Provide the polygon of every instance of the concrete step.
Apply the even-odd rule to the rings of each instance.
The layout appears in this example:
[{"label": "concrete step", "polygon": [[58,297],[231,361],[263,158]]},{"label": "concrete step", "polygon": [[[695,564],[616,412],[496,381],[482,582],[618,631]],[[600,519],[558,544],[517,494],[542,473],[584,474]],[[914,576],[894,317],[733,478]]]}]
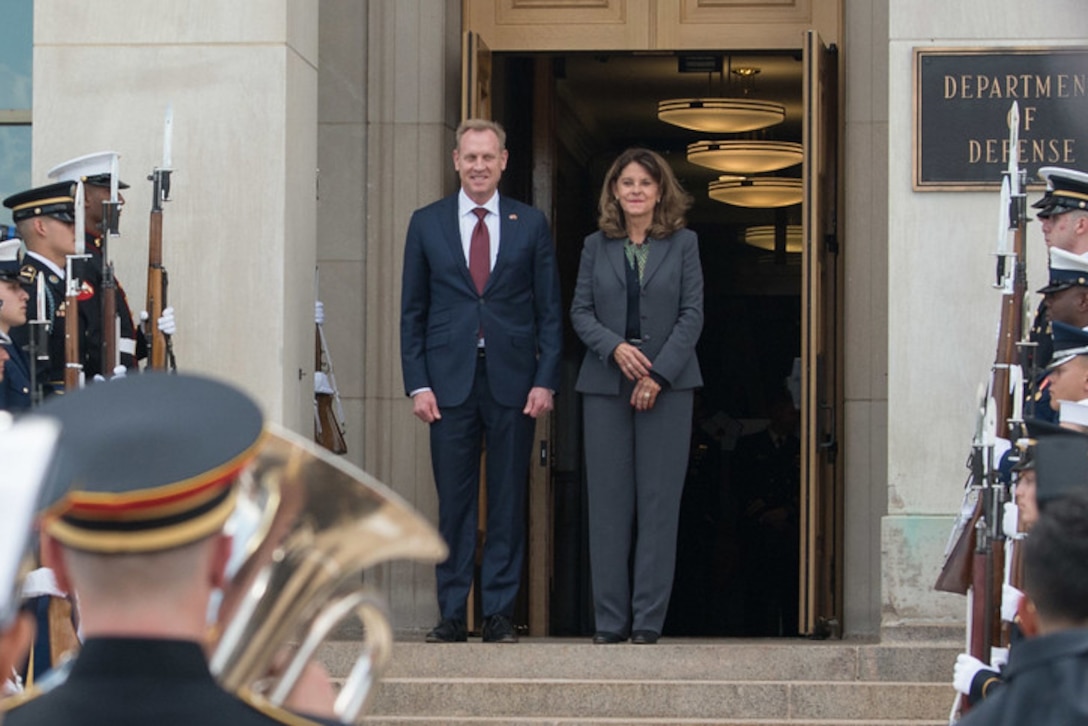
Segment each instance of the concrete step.
[{"label": "concrete step", "polygon": [[[607,724],[847,724],[902,725],[945,724],[954,698],[949,679],[958,648],[949,642],[872,643],[868,642],[790,640],[664,639],[656,646],[594,646],[585,639],[524,639],[516,645],[396,642],[392,663],[376,689],[367,724],[488,724],[501,723],[602,725]],[[344,641],[324,644],[320,659],[335,676],[344,676],[354,659],[355,645]]]},{"label": "concrete step", "polygon": [[923,719],[934,720],[947,716],[954,694],[947,684],[885,683],[676,681],[672,680],[624,681],[537,679],[446,679],[442,680],[389,678],[380,682],[370,713],[376,716],[465,717],[515,718],[526,716],[545,716],[571,719],[602,718],[705,719],[816,720],[862,721]]},{"label": "concrete step", "polygon": [[487,726],[495,724],[523,724],[547,726],[616,726],[620,724],[635,726],[861,726],[947,726],[948,718],[933,721],[923,720],[837,720],[725,719],[665,719],[643,718],[610,718],[602,719],[538,717],[498,718],[441,718],[409,716],[372,716],[365,720],[366,726]]},{"label": "concrete step", "polygon": [[[616,645],[594,646],[586,639],[523,639],[516,645],[484,644],[478,641],[453,644],[427,644],[417,641],[397,640],[386,677],[508,678],[520,675],[554,679],[647,679],[666,678],[676,680],[777,681],[812,680],[815,673],[820,681],[871,681],[938,682],[950,681],[955,657],[963,646],[946,642],[877,643],[834,641],[743,639],[692,639],[664,638],[655,646]],[[335,677],[345,676],[354,660],[358,646],[346,641],[331,641],[323,644],[319,657]]]}]

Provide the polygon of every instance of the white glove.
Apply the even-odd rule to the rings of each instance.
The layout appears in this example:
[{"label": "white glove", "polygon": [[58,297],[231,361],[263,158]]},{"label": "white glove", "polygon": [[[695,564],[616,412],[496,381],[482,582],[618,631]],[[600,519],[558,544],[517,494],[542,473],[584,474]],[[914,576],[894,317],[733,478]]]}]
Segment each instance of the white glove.
[{"label": "white glove", "polygon": [[1002,525],[1004,533],[1010,539],[1019,539],[1018,526],[1018,508],[1015,502],[1006,502],[1003,506],[1003,512]]},{"label": "white glove", "polygon": [[957,657],[954,669],[953,685],[955,690],[962,694],[967,695],[969,694],[972,681],[977,673],[982,670],[990,670],[989,666],[978,659],[966,653],[961,653]]},{"label": "white glove", "polygon": [[996,671],[1006,665],[1009,657],[1009,648],[1005,647],[993,647],[991,650],[991,663],[990,668]]},{"label": "white glove", "polygon": [[171,306],[163,309],[161,317],[158,318],[157,325],[160,332],[165,335],[174,335],[176,331],[176,323],[174,313],[174,308]]},{"label": "white glove", "polygon": [[318,325],[323,325],[325,321],[325,315],[324,311],[323,302],[319,301],[315,301],[315,323]]},{"label": "white glove", "polygon": [[325,394],[332,395],[336,393],[332,386],[327,374],[321,371],[314,372],[314,392],[317,394]]},{"label": "white glove", "polygon": [[105,377],[102,374],[98,373],[100,374],[95,374],[92,379],[95,382],[104,382],[106,381]]},{"label": "white glove", "polygon": [[1004,584],[1002,589],[1001,612],[1002,620],[1014,623],[1023,594],[1020,590],[1008,584]]},{"label": "white glove", "polygon": [[116,380],[121,379],[126,377],[127,372],[127,368],[122,365],[118,365],[113,369],[112,376],[110,380]]}]

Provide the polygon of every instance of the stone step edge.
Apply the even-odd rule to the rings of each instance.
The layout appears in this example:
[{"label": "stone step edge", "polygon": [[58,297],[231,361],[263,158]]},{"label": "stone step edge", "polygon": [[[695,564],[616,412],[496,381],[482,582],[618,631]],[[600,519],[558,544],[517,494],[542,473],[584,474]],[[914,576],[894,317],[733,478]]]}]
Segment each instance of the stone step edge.
[{"label": "stone step edge", "polygon": [[[827,726],[851,726],[855,725],[878,726],[947,726],[947,720],[930,720],[816,719],[797,719],[784,721],[780,719],[706,719],[616,718],[552,717],[518,717],[515,722],[521,724],[545,724],[557,726],[609,726],[613,724],[623,724],[655,726],[681,726],[699,724],[710,726]],[[365,719],[366,725],[395,724],[442,724],[446,726],[473,726],[477,724],[511,724],[510,717],[458,717],[453,719],[428,716],[393,716],[375,715]]]},{"label": "stone step edge", "polygon": [[712,685],[735,684],[747,686],[775,684],[810,687],[817,686],[831,686],[887,687],[904,686],[917,688],[926,687],[952,687],[950,681],[875,681],[849,680],[776,680],[772,679],[750,680],[722,679],[599,679],[575,678],[480,677],[476,678],[456,677],[434,677],[395,676],[381,678],[377,683],[416,684],[426,684],[439,683],[451,685],[474,685],[488,683],[511,685],[525,684],[538,685],[588,684],[599,685],[614,685],[618,684],[663,686],[672,685]]}]

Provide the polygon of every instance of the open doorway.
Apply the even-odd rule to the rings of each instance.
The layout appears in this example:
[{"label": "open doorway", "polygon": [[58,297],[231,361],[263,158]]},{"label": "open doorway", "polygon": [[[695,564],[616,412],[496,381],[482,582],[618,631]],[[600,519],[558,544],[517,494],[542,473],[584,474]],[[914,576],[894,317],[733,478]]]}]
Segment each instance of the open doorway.
[{"label": "open doorway", "polygon": [[[502,192],[530,201],[541,182],[534,177],[533,141],[546,123],[554,140],[554,179],[550,196],[565,305],[569,309],[583,238],[596,228],[596,205],[602,178],[612,160],[628,146],[646,146],[663,154],[695,202],[688,216],[689,226],[698,233],[705,284],[705,323],[698,350],[705,386],[697,395],[690,462],[682,504],[676,578],[664,635],[703,636],[790,636],[798,633],[801,532],[801,386],[803,265],[798,243],[792,239],[803,223],[801,204],[776,208],[741,207],[709,199],[707,185],[723,173],[687,161],[687,146],[708,136],[657,120],[657,101],[667,98],[704,96],[730,84],[723,69],[756,69],[749,93],[779,101],[788,108],[785,122],[748,136],[762,139],[801,142],[803,62],[800,53],[733,54],[690,54],[717,59],[719,71],[682,73],[679,54],[494,54],[490,68],[492,116],[507,128],[511,157]],[[553,635],[587,635],[593,632],[586,526],[580,399],[573,388],[584,349],[567,324],[563,376],[551,433],[551,545],[549,631]],[[545,63],[554,98],[552,118],[543,118],[533,110]],[[800,178],[800,164],[775,175]]]}]

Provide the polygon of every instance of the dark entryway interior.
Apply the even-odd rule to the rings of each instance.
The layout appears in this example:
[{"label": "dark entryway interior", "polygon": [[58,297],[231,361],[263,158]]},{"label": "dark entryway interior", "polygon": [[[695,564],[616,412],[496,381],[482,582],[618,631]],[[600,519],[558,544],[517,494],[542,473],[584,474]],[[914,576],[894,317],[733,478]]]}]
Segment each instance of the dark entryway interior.
[{"label": "dark entryway interior", "polygon": [[[801,205],[782,209],[751,209],[723,204],[707,197],[707,184],[721,174],[686,161],[686,146],[708,135],[671,126],[655,118],[659,99],[705,95],[722,83],[720,76],[679,72],[677,55],[494,55],[492,72],[492,116],[506,126],[511,160],[503,179],[502,193],[533,200],[533,124],[555,124],[554,228],[566,309],[572,296],[583,238],[596,228],[596,206],[602,180],[613,159],[628,146],[646,146],[663,154],[695,201],[687,221],[698,234],[705,284],[705,324],[698,350],[705,386],[697,395],[691,455],[682,506],[676,577],[665,634],[691,636],[772,636],[796,634],[799,445],[796,435],[797,413],[787,383],[801,349],[801,254],[758,249],[743,242],[747,227],[800,225]],[[586,526],[580,401],[573,389],[584,347],[566,324],[563,381],[553,420],[552,459],[554,534],[549,633],[558,636],[583,636],[593,632]],[[783,141],[801,141],[801,60],[798,53],[729,56],[728,64],[760,67],[754,92],[786,103],[788,120],[761,135]],[[555,121],[550,121],[534,113],[534,67],[547,62],[555,87]],[[776,417],[785,436],[778,442],[764,431]],[[778,173],[783,176],[800,176],[800,165]]]}]

